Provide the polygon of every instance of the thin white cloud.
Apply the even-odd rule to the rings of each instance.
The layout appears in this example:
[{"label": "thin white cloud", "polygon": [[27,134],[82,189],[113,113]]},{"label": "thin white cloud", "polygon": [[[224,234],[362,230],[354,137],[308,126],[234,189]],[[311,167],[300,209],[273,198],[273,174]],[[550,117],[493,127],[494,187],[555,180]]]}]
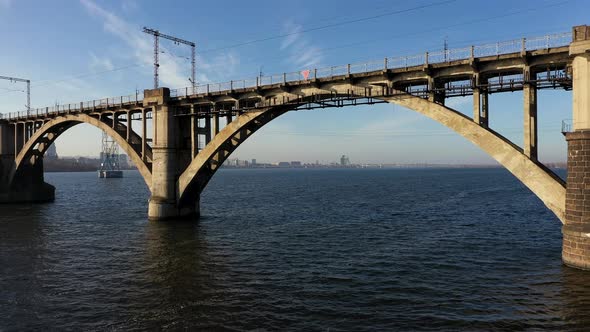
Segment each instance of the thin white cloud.
[{"label": "thin white cloud", "polygon": [[213,83],[212,79],[217,82],[222,81],[228,81],[237,78],[232,76],[234,76],[240,63],[239,57],[235,53],[232,52],[228,53],[223,53],[219,54],[208,61],[206,61],[201,57],[197,57],[197,80],[199,84],[206,83]]},{"label": "thin white cloud", "polygon": [[13,0],[0,0],[0,7],[8,8],[11,7]]},{"label": "thin white cloud", "polygon": [[121,9],[124,11],[129,12],[137,10],[139,7],[139,5],[136,0],[122,0],[121,3]]},{"label": "thin white cloud", "polygon": [[[153,64],[153,39],[142,31],[141,27],[129,23],[115,14],[101,7],[91,0],[79,0],[91,15],[101,20],[106,31],[114,35],[128,45],[133,55],[140,63],[149,67]],[[177,88],[190,86],[189,78],[191,74],[190,61],[187,57],[190,53],[188,48],[178,51],[168,49],[160,43],[161,52],[159,56],[159,71],[160,85],[172,88]],[[231,79],[230,75],[234,73],[239,63],[239,57],[234,53],[221,53],[209,61],[197,54],[197,83],[210,83],[211,79],[227,81]],[[127,6],[132,6],[133,1],[128,1]]]},{"label": "thin white cloud", "polygon": [[300,25],[296,25],[293,23],[289,21],[285,23],[285,29],[289,35],[285,38],[281,44],[280,50],[281,49],[282,50],[286,49],[292,45],[299,39],[302,28]]},{"label": "thin white cloud", "polygon": [[379,120],[370,122],[357,129],[356,132],[360,134],[380,134],[393,133],[401,131],[406,132],[411,129],[417,124],[428,120],[424,116],[397,106],[392,106],[394,109],[391,114],[384,118],[380,118]]},{"label": "thin white cloud", "polygon": [[93,70],[113,70],[114,66],[112,62],[109,58],[105,57],[99,57],[94,54],[94,53],[90,52],[90,68]]},{"label": "thin white cloud", "polygon": [[303,29],[302,26],[292,22],[286,22],[284,26],[285,33],[289,35],[282,41],[280,48],[281,51],[288,53],[287,58],[290,64],[298,68],[310,68],[318,66],[323,61],[323,55],[319,47],[314,46],[310,40],[300,33]]},{"label": "thin white cloud", "polygon": [[[82,4],[91,15],[103,21],[104,30],[119,38],[131,48],[136,59],[143,64],[148,65],[153,63],[153,45],[148,35],[144,34],[139,26],[132,25],[113,13],[106,10],[90,0],[79,0]],[[160,80],[162,84],[172,87],[181,87],[191,85],[188,80],[190,70],[183,68],[169,53],[162,53],[160,56]],[[165,47],[161,48],[165,52]]]}]

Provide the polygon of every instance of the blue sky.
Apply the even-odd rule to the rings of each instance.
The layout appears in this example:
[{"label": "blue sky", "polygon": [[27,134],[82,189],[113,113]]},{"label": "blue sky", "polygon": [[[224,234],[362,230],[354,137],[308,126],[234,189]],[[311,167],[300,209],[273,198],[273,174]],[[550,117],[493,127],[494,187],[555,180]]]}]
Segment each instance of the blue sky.
[{"label": "blue sky", "polygon": [[[254,77],[261,71],[264,75],[406,55],[442,49],[446,37],[450,48],[570,31],[573,25],[590,24],[589,0],[485,1],[461,0],[433,0],[401,1],[382,0],[352,1],[138,1],[57,0],[53,1],[0,0],[0,32],[3,30],[0,75],[28,78],[32,80],[32,106],[37,107],[129,94],[152,86],[152,39],[140,31],[144,25],[197,43],[197,78],[199,82],[215,82]],[[232,157],[272,162],[284,160],[335,161],[343,154],[349,155],[352,162],[453,163],[488,164],[492,159],[458,135],[435,122],[411,111],[392,105],[374,105],[325,110],[290,112],[264,127],[238,149]],[[571,118],[571,92],[543,90],[539,94],[539,158],[545,162],[565,161],[566,145],[560,132],[561,120]],[[491,126],[518,144],[522,144],[522,92],[492,95],[490,101]],[[161,57],[161,85],[172,88],[190,86],[189,48],[162,41],[164,52]],[[100,148],[100,131],[86,125],[78,125],[61,136],[57,142],[58,154],[63,155],[96,156]],[[0,81],[0,112],[23,110],[25,101],[22,85]],[[448,99],[448,105],[471,115],[472,99],[468,98]]]}]

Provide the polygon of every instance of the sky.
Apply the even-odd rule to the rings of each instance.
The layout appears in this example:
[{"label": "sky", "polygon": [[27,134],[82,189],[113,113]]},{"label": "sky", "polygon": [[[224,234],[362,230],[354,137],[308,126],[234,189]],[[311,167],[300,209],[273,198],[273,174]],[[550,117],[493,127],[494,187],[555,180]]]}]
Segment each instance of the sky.
[{"label": "sky", "polygon": [[[112,1],[76,0],[32,1],[0,0],[0,28],[3,46],[0,52],[0,75],[31,79],[31,107],[42,107],[130,94],[153,87],[153,39],[141,31],[144,26],[197,43],[197,82],[202,83],[222,82],[295,71],[443,50],[445,39],[451,48],[571,31],[572,26],[590,24],[590,0],[528,0],[522,1],[426,0],[404,1],[381,0],[351,1],[347,0],[257,1],[153,1],[128,0]],[[298,160],[305,162],[336,162],[343,153],[354,163],[408,163],[493,164],[493,160],[478,148],[451,130],[415,112],[391,104],[380,104],[330,109],[289,112],[262,128],[236,150],[231,158],[256,159],[259,163]],[[572,94],[561,90],[541,90],[538,97],[539,159],[544,162],[562,162],[566,160],[566,143],[560,131],[562,119],[571,119]],[[523,143],[523,92],[490,95],[490,127],[519,145]],[[161,40],[160,85],[173,88],[190,86],[190,48]],[[101,132],[90,125],[78,125],[64,133],[56,142],[58,154],[62,156],[97,156],[101,146]],[[0,113],[24,111],[26,99],[23,84],[0,81]],[[472,115],[472,97],[447,99],[447,106]]]}]

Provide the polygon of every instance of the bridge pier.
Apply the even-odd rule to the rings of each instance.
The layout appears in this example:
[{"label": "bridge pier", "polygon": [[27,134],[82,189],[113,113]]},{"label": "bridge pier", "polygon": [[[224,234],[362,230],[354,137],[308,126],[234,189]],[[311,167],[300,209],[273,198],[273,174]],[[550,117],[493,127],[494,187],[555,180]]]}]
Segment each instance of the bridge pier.
[{"label": "bridge pier", "polygon": [[488,93],[486,88],[481,88],[480,85],[483,84],[487,84],[487,79],[482,79],[479,73],[476,73],[473,78],[474,85],[473,92],[473,121],[479,125],[483,127],[488,127],[488,109],[489,105],[488,100]]},{"label": "bridge pier", "polygon": [[189,129],[191,125],[185,126],[187,130],[183,130],[178,118],[174,116],[174,106],[169,104],[169,88],[144,91],[144,107],[152,106],[153,112],[153,144],[152,151],[153,157],[151,191],[148,209],[148,219],[153,220],[164,220],[199,216],[199,201],[198,197],[189,205],[179,205],[177,198],[177,180],[191,158],[185,158],[186,150],[192,155],[194,148],[181,146],[185,136],[194,137]]},{"label": "bridge pier", "polygon": [[568,133],[566,137],[568,144],[568,161],[565,223],[562,229],[563,237],[563,244],[562,257],[565,264],[572,267],[586,270],[590,270],[590,26],[578,26],[573,29],[573,42],[570,46],[570,54],[573,58],[572,64],[573,74],[573,132]]},{"label": "bridge pier", "polygon": [[26,124],[18,125],[13,125],[6,123],[0,123],[0,203],[17,203],[40,202],[49,202],[54,200],[55,194],[55,188],[51,185],[44,182],[43,165],[42,158],[33,155],[27,163],[20,171],[19,176],[13,181],[11,181],[11,174],[14,170],[15,158],[15,149],[21,146],[18,142],[22,142],[23,138],[26,134]]},{"label": "bridge pier", "polygon": [[536,162],[538,155],[537,121],[537,86],[533,83],[525,83],[523,87],[524,101],[524,139],[523,148],[525,155]]}]

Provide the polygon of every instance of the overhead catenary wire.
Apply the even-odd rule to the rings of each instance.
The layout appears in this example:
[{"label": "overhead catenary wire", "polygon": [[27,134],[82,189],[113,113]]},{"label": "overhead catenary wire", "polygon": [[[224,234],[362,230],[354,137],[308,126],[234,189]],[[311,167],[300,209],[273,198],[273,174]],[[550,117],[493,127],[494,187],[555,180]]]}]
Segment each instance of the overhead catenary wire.
[{"label": "overhead catenary wire", "polygon": [[[453,27],[485,21],[493,20],[526,12],[533,12],[545,8],[560,6],[573,0],[560,1],[560,2],[543,5],[536,5],[535,7],[525,8],[515,11],[495,16],[476,19],[458,23],[429,29],[411,33],[408,35],[416,35]],[[57,80],[42,80],[36,82],[47,82],[45,83],[31,85],[34,87],[41,87],[86,77],[96,76],[127,69],[137,67],[147,66],[149,64],[141,63],[136,63],[98,72],[87,73]],[[303,33],[347,24],[354,23],[360,20],[370,19],[367,17],[341,22],[335,23],[329,26],[325,26],[307,29],[292,33],[268,37],[247,42],[246,43],[260,42],[266,40],[281,38],[289,35]],[[354,43],[349,43],[326,48],[317,49],[323,52],[332,51],[374,42],[388,40],[408,36],[407,34],[378,39],[365,40]],[[223,49],[227,49],[241,46],[243,43],[223,47]],[[388,15],[392,15],[392,12],[371,16],[372,18]],[[208,49],[200,52],[202,53],[215,51],[217,49]],[[17,91],[4,91],[0,95],[12,93]],[[420,7],[432,5],[443,4],[441,3],[433,3],[435,4],[424,5]],[[253,64],[256,60],[249,60]],[[416,7],[405,10],[408,11]]]}]

